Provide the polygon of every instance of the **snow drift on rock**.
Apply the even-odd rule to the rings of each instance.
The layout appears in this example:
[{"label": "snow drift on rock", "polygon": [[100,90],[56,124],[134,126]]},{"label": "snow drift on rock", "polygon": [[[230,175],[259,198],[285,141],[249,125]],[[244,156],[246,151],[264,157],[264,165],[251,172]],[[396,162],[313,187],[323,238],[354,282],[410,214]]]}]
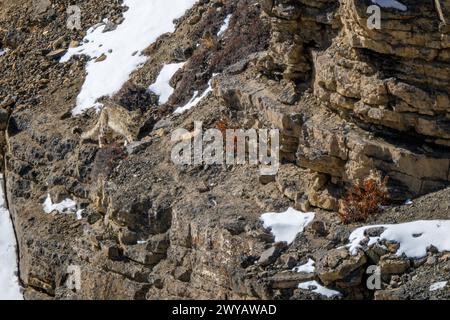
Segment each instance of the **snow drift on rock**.
[{"label": "snow drift on rock", "polygon": [[220,28],[217,34],[218,37],[221,37],[227,30],[229,26],[230,21],[232,16],[232,14],[228,14],[230,15],[227,15],[224,21],[224,22]]},{"label": "snow drift on rock", "polygon": [[82,219],[82,214],[83,210],[77,210],[77,203],[73,200],[68,198],[58,203],[53,203],[50,194],[48,194],[46,199],[43,204],[43,208],[44,212],[48,214],[54,211],[56,211],[60,213],[69,214],[75,214],[78,220]]},{"label": "snow drift on rock", "polygon": [[429,289],[430,292],[441,290],[446,287],[446,286],[448,282],[449,281],[440,281],[442,282],[437,282],[432,284]]},{"label": "snow drift on rock", "polygon": [[159,104],[165,104],[173,93],[174,92],[174,88],[170,86],[170,81],[177,71],[182,68],[185,63],[175,63],[169,64],[164,65],[154,84],[152,84],[148,89],[159,96]]},{"label": "snow drift on rock", "polygon": [[59,203],[54,203],[52,202],[50,194],[48,194],[46,199],[43,204],[43,208],[46,213],[50,213],[53,211],[57,211],[61,213],[74,212],[76,211],[76,202],[70,199],[66,199]]},{"label": "snow drift on rock", "polygon": [[299,273],[314,273],[315,269],[315,261],[311,259],[309,259],[308,262],[303,265],[297,266],[292,269],[292,271]]},{"label": "snow drift on rock", "polygon": [[23,298],[17,274],[18,274],[17,256],[16,247],[16,240],[9,212],[6,207],[4,191],[3,190],[3,176],[0,174],[0,255],[0,300],[22,300]]},{"label": "snow drift on rock", "polygon": [[[85,54],[91,58],[86,67],[87,76],[79,94],[77,98],[76,106],[72,111],[73,116],[79,114],[92,107],[99,107],[97,100],[103,96],[110,96],[117,92],[129,78],[131,73],[148,60],[141,52],[163,34],[175,30],[173,20],[179,18],[198,1],[196,0],[124,0],[123,5],[129,8],[123,15],[124,21],[114,31],[104,32],[105,24],[89,28],[81,46],[69,49],[67,53],[61,58],[61,62],[65,62],[75,55]],[[94,61],[101,56],[106,56],[105,60],[98,62]]]},{"label": "snow drift on rock", "polygon": [[313,292],[324,296],[328,298],[337,297],[341,297],[342,295],[340,292],[333,290],[327,288],[321,285],[316,281],[310,281],[302,283],[301,282],[298,286],[299,289],[308,290],[309,290]]},{"label": "snow drift on rock", "polygon": [[298,233],[302,232],[307,225],[313,221],[315,214],[312,212],[304,213],[296,210],[292,208],[288,208],[286,212],[276,213],[272,212],[263,214],[260,219],[264,222],[264,228],[270,228],[272,233],[275,237],[276,242],[284,241],[289,244],[294,241]]},{"label": "snow drift on rock", "polygon": [[[426,256],[428,247],[432,246],[436,247],[439,251],[450,251],[450,220],[422,220],[405,223],[367,226],[359,228],[352,232],[349,238],[350,244],[347,246],[352,254],[356,254],[358,249],[361,248],[362,242],[368,238],[368,247],[383,240],[395,242],[400,245],[396,254],[400,256],[404,253],[407,257],[414,258],[420,258]],[[366,230],[383,227],[384,231],[378,237],[367,237],[365,234]]]},{"label": "snow drift on rock", "polygon": [[[199,92],[195,91],[193,96],[189,102],[185,105],[176,109],[173,114],[180,114],[194,107],[201,101],[208,96],[208,95],[213,89],[211,84],[213,79],[209,80],[207,89],[199,96],[198,97]],[[213,77],[215,76],[214,74]]]}]

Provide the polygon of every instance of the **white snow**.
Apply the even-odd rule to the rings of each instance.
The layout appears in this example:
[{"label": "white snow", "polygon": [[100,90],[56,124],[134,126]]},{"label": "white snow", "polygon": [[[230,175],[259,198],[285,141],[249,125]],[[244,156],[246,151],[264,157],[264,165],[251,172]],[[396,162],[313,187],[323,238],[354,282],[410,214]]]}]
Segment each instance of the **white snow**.
[{"label": "white snow", "polygon": [[440,290],[446,287],[446,286],[448,282],[449,281],[440,281],[442,282],[437,282],[432,284],[429,289],[430,292]]},{"label": "white snow", "polygon": [[327,288],[321,285],[316,281],[310,281],[302,283],[301,282],[298,286],[299,289],[308,290],[309,290],[315,293],[325,296],[329,298],[343,296],[340,292],[333,290]]},{"label": "white snow", "polygon": [[294,267],[292,270],[292,271],[300,273],[314,273],[315,269],[315,261],[309,258],[308,262],[306,264]]},{"label": "white snow", "polygon": [[435,247],[440,251],[450,251],[450,220],[421,220],[399,224],[393,224],[366,226],[357,229],[352,232],[349,238],[350,244],[347,246],[352,254],[356,254],[359,248],[361,248],[361,243],[367,238],[364,234],[366,230],[380,227],[385,229],[380,236],[374,237],[369,237],[368,245],[370,246],[383,240],[399,243],[400,245],[396,254],[400,256],[403,254],[410,258],[419,258],[424,257],[427,253],[427,248],[431,246]]},{"label": "white snow", "polygon": [[48,214],[54,211],[65,214],[75,214],[78,220],[82,220],[82,215],[83,209],[77,210],[77,203],[73,200],[68,198],[64,200],[59,203],[54,203],[52,202],[50,194],[48,194],[46,199],[43,204],[43,208],[44,212]]},{"label": "white snow", "polygon": [[84,210],[82,209],[76,211],[76,216],[77,220],[81,220],[82,218],[82,214]]},{"label": "white snow", "polygon": [[177,108],[174,112],[176,114],[180,114],[194,107],[202,100],[206,97],[207,97],[210,92],[212,92],[212,87],[211,85],[212,79],[208,82],[208,86],[203,93],[199,96],[198,97],[199,92],[195,91],[193,96],[189,102],[185,105],[182,107]]},{"label": "white snow", "polygon": [[225,33],[229,26],[230,21],[232,16],[232,14],[228,14],[224,20],[224,22],[220,28],[217,34],[218,37],[220,37]]},{"label": "white snow", "polygon": [[402,11],[406,11],[407,9],[407,7],[400,2],[395,0],[372,0],[372,4],[373,3],[383,8],[393,8]]},{"label": "white snow", "polygon": [[407,205],[412,205],[413,203],[414,202],[410,199],[407,199],[404,204]]},{"label": "white snow", "polygon": [[177,71],[186,63],[182,63],[178,63],[168,64],[164,65],[154,84],[153,84],[148,88],[155,94],[159,95],[159,104],[165,104],[173,93],[174,92],[174,88],[170,86],[170,81]]},{"label": "white snow", "polygon": [[0,191],[0,300],[22,300],[23,298],[17,274],[18,274],[17,256],[16,247],[16,240],[8,209],[6,208],[5,197],[3,189],[3,176],[0,174],[0,184],[1,182]]},{"label": "white snow", "polygon": [[[180,17],[199,0],[124,0],[123,5],[129,8],[123,15],[124,21],[115,30],[103,33],[106,24],[99,25],[89,28],[81,46],[74,48],[69,48],[68,52],[61,58],[61,62],[65,62],[75,55],[85,54],[91,58],[86,67],[87,76],[79,94],[77,98],[76,106],[72,111],[73,116],[79,114],[90,108],[102,106],[96,101],[103,96],[111,96],[117,92],[129,78],[131,73],[146,62],[147,58],[141,52],[163,34],[176,30],[172,20]],[[99,62],[95,62],[96,58],[106,55],[106,60]]]},{"label": "white snow", "polygon": [[74,212],[76,211],[76,202],[70,199],[66,199],[59,203],[54,203],[52,202],[50,194],[48,194],[46,199],[43,204],[43,208],[46,213],[50,213],[55,210],[61,213]]},{"label": "white snow", "polygon": [[0,49],[0,56],[4,55],[6,52],[5,50]]},{"label": "white snow", "polygon": [[289,244],[293,242],[296,237],[298,233],[302,232],[307,225],[313,221],[315,214],[311,212],[306,213],[298,211],[290,207],[284,212],[278,213],[272,212],[266,213],[261,216],[261,219],[264,223],[264,228],[270,228],[272,233],[275,237],[276,242],[284,241]]}]

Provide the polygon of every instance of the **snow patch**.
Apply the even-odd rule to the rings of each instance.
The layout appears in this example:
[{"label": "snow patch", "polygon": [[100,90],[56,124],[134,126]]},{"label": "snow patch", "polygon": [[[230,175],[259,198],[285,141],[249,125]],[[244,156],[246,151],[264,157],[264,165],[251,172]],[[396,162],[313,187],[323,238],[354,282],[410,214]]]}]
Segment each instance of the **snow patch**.
[{"label": "snow patch", "polygon": [[182,68],[185,63],[178,63],[168,64],[164,65],[154,84],[152,84],[148,89],[159,96],[159,104],[166,104],[173,92],[174,92],[174,88],[170,86],[170,81],[177,71]]},{"label": "snow patch", "polygon": [[290,207],[284,212],[278,213],[272,212],[266,213],[261,216],[261,219],[264,223],[264,228],[270,228],[272,233],[275,237],[276,242],[284,241],[289,244],[294,241],[298,233],[302,232],[307,225],[313,221],[315,214],[311,212],[306,213],[298,211]]},{"label": "snow patch", "polygon": [[52,202],[50,194],[48,194],[46,199],[43,204],[43,208],[44,212],[48,214],[54,211],[56,211],[63,214],[75,214],[78,220],[82,220],[82,214],[83,210],[77,210],[77,203],[73,200],[68,198],[64,200],[59,203],[54,203]]},{"label": "snow patch", "polygon": [[308,290],[326,297],[328,298],[337,297],[341,297],[342,295],[340,292],[333,290],[327,288],[321,285],[316,281],[307,281],[309,282],[300,283],[298,286],[299,289]]},{"label": "snow patch", "polygon": [[16,248],[16,240],[10,214],[6,206],[3,188],[3,176],[0,174],[0,184],[1,182],[0,191],[0,300],[23,300],[20,286],[18,276],[17,253]]},{"label": "snow patch", "polygon": [[[176,31],[173,20],[179,18],[199,0],[146,0],[124,0],[122,5],[129,8],[123,15],[124,21],[114,30],[105,33],[105,23],[89,28],[81,46],[74,48],[69,48],[68,52],[61,58],[60,62],[67,62],[72,56],[85,54],[91,58],[86,67],[87,76],[76,101],[76,106],[72,111],[72,115],[77,115],[93,107],[99,107],[97,100],[103,96],[111,96],[117,92],[129,78],[131,73],[147,61],[147,57],[140,52],[145,49],[164,33]],[[107,57],[103,61],[99,62],[94,61],[101,56]]]},{"label": "snow patch", "polygon": [[43,208],[44,210],[47,214],[52,212],[53,211],[57,211],[60,213],[76,212],[76,202],[71,199],[66,199],[59,203],[54,203],[52,202],[50,194],[48,194],[46,199],[43,204]]},{"label": "snow patch", "polygon": [[180,114],[194,107],[202,100],[206,97],[207,97],[210,92],[212,92],[212,87],[211,82],[212,84],[212,80],[213,79],[209,80],[207,89],[199,96],[198,97],[199,92],[195,91],[192,98],[191,99],[187,104],[182,107],[177,108],[174,112],[176,114]]},{"label": "snow patch", "polygon": [[232,14],[228,14],[230,15],[227,15],[224,21],[217,34],[218,37],[220,37],[226,32],[229,27],[230,19],[231,21]]},{"label": "snow patch", "polygon": [[84,210],[82,209],[76,211],[76,216],[77,220],[81,220],[82,218],[82,214]]},{"label": "snow patch", "polygon": [[437,282],[432,284],[429,289],[430,292],[436,291],[445,288],[448,282],[449,281],[440,281],[442,282]]},{"label": "snow patch", "polygon": [[372,0],[372,4],[373,3],[383,8],[391,8],[396,9],[402,11],[406,11],[407,9],[407,7],[400,2],[395,0]]},{"label": "snow patch", "polygon": [[303,265],[294,267],[292,270],[292,271],[300,273],[314,273],[315,269],[315,261],[311,259],[309,259],[307,263]]},{"label": "snow patch", "polygon": [[[450,220],[421,220],[406,223],[366,226],[357,229],[352,232],[349,238],[350,244],[347,245],[352,255],[357,254],[358,249],[361,248],[361,243],[368,238],[369,239],[368,246],[379,243],[383,240],[399,243],[399,247],[396,253],[398,257],[404,254],[410,258],[420,258],[426,256],[428,247],[432,246],[436,247],[439,251],[450,251],[450,236]],[[365,236],[365,231],[373,228],[383,228],[384,230],[380,236],[372,237]]]}]

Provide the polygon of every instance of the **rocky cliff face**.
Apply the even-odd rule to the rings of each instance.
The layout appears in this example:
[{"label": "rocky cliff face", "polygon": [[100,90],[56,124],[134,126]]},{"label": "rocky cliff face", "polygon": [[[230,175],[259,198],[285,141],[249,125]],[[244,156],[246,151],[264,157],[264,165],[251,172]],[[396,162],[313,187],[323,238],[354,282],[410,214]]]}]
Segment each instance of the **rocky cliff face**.
[{"label": "rocky cliff face", "polygon": [[448,139],[449,73],[448,56],[449,38],[446,20],[442,21],[439,10],[446,16],[449,9],[446,3],[441,3],[441,9],[436,8],[433,2],[404,2],[408,9],[404,12],[393,9],[381,9],[382,28],[372,30],[368,27],[366,10],[371,1],[344,1],[338,6],[336,1],[267,1],[265,5],[274,25],[268,59],[273,75],[302,82],[306,80],[319,104],[332,111],[343,121],[333,120],[333,126],[324,126],[321,120],[306,119],[302,125],[301,142],[297,154],[297,160],[300,165],[326,174],[345,183],[367,175],[369,170],[377,168],[391,177],[393,196],[417,196],[444,187],[448,182]]},{"label": "rocky cliff face", "polygon": [[[370,218],[370,223],[396,223],[420,219],[445,219],[449,217],[448,186],[450,161],[448,113],[450,109],[450,43],[448,23],[450,8],[449,2],[404,0],[407,11],[383,8],[381,30],[368,29],[366,8],[373,3],[368,0],[201,0],[176,23],[176,32],[163,35],[145,51],[149,58],[115,97],[107,98],[132,112],[140,112],[140,144],[122,149],[119,137],[106,147],[80,142],[80,135],[94,125],[98,115],[92,110],[74,118],[70,114],[84,78],[85,57],[76,57],[64,64],[57,62],[66,49],[85,34],[65,29],[65,13],[70,1],[39,1],[40,6],[13,0],[0,3],[4,14],[0,16],[1,45],[9,51],[0,57],[1,85],[0,92],[3,151],[8,200],[18,238],[20,275],[28,299],[58,299],[71,298],[104,299],[213,298],[236,299],[316,299],[324,296],[297,288],[300,282],[315,280],[341,292],[345,298],[449,298],[450,290],[430,292],[428,280],[440,280],[449,270],[449,256],[432,248],[421,260],[395,256],[397,245],[390,243],[378,251],[365,246],[355,257],[342,247],[357,224],[343,225],[337,217],[338,202],[347,188],[376,170],[389,177],[389,196],[395,202],[441,190],[416,201],[414,206],[391,207]],[[226,123],[229,128],[280,128],[282,165],[276,177],[260,176],[258,169],[250,166],[176,166],[170,161],[171,133],[177,128],[193,129],[193,121],[203,121],[204,128]],[[273,236],[258,219],[263,212],[281,212],[290,206],[303,210],[316,209],[316,220],[290,245],[275,243]],[[146,89],[155,81],[164,64],[183,61],[187,63],[170,81],[175,90],[168,102],[160,106]],[[86,1],[81,5],[86,28],[106,18],[119,25],[124,8],[106,1]],[[73,214],[45,213],[42,204],[49,195],[54,203],[71,197],[83,211],[78,221]],[[374,264],[384,268],[383,288],[375,294],[365,286],[365,268]],[[189,101],[195,92],[206,89],[211,78],[213,93],[189,111],[179,116],[171,112]],[[81,288],[72,291],[67,285],[68,267],[75,265],[81,269]],[[292,268],[312,258],[317,265],[314,273],[293,273]],[[224,38],[216,36],[227,14],[233,14]]]}]

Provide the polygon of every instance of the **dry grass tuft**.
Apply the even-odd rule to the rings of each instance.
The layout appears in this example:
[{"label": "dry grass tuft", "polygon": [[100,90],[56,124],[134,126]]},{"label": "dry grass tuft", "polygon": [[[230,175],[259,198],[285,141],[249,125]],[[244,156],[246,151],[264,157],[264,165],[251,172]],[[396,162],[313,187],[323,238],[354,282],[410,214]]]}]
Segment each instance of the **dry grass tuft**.
[{"label": "dry grass tuft", "polygon": [[365,222],[370,216],[379,212],[380,211],[380,207],[386,200],[388,195],[387,186],[388,178],[386,175],[383,179],[380,174],[372,172],[369,176],[364,179],[364,181],[348,190],[346,197],[340,201],[339,212],[339,216],[342,222],[346,224],[354,222]]}]

